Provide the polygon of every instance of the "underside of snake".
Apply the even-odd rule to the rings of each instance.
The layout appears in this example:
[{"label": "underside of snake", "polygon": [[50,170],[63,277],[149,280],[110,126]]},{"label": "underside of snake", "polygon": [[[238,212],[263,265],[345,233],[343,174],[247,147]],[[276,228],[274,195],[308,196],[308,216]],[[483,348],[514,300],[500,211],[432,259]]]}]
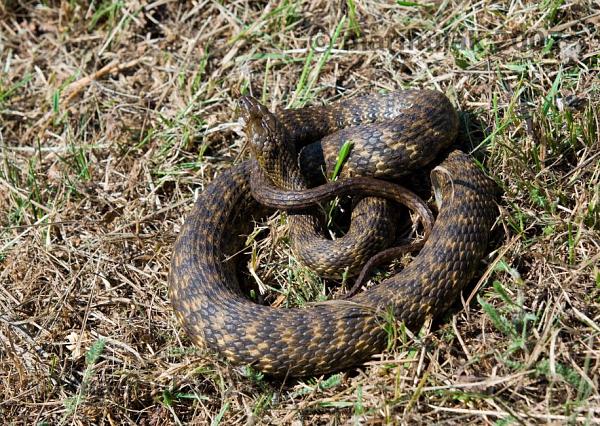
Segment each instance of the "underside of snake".
[{"label": "underside of snake", "polygon": [[[455,137],[457,125],[456,113],[444,95],[433,91],[403,91],[382,95],[370,95],[327,106],[282,111],[275,115],[251,98],[242,98],[241,105],[247,135],[256,159],[241,163],[220,174],[202,192],[188,216],[175,244],[169,278],[169,295],[178,319],[195,343],[218,352],[234,363],[250,365],[261,371],[278,376],[300,376],[320,374],[353,366],[384,350],[387,340],[385,325],[390,313],[410,329],[417,329],[427,317],[434,317],[444,312],[472,277],[487,248],[489,232],[497,213],[493,197],[495,186],[465,153],[452,150],[430,174],[439,210],[438,216],[420,252],[405,269],[347,300],[313,304],[302,308],[281,309],[258,304],[247,298],[240,286],[239,256],[232,256],[243,248],[242,233],[249,232],[253,213],[263,210],[254,197],[271,206],[289,209],[292,248],[306,264],[314,264],[327,275],[336,276],[335,267],[355,271],[377,250],[385,247],[384,237],[392,233],[389,216],[396,210],[378,196],[405,203],[422,217],[428,216],[428,210],[384,179],[397,178],[431,162],[441,150],[446,149]],[[340,193],[364,197],[356,206],[361,225],[349,231],[342,244],[329,242],[318,235],[320,223],[308,209],[313,204],[336,196]],[[329,174],[341,146],[350,139],[353,147],[338,181],[311,188],[306,175],[322,168]],[[354,241],[362,249],[353,251]]]}]

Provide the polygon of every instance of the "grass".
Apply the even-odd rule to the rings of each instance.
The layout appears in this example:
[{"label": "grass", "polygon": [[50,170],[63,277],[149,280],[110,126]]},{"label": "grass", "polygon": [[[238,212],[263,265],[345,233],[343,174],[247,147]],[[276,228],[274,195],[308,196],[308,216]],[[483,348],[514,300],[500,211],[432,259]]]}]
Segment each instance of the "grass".
[{"label": "grass", "polygon": [[[0,2],[0,392],[0,413],[7,424],[354,424],[468,423],[505,425],[539,423],[600,424],[599,362],[600,250],[600,44],[598,7],[591,1],[496,2],[432,1],[380,3],[349,0],[342,2],[233,2]],[[495,240],[474,281],[450,313],[413,336],[389,318],[389,350],[360,367],[322,377],[277,381],[248,368],[231,366],[214,354],[193,346],[176,322],[168,302],[166,281],[173,242],[197,193],[238,158],[244,141],[234,113],[237,93],[252,93],[272,108],[328,102],[362,93],[412,87],[434,88],[445,92],[462,113],[461,138],[502,190]],[[297,306],[331,297],[338,289],[300,266],[289,253],[285,215],[275,215],[259,225],[249,242],[250,274],[258,284],[253,297],[281,306]]]}]

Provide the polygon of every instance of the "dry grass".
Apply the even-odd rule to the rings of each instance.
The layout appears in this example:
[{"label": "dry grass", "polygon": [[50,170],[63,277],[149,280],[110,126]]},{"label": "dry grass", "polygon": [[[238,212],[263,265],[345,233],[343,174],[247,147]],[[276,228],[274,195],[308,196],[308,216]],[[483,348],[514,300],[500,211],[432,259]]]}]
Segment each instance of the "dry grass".
[{"label": "dry grass", "polygon": [[[289,424],[470,423],[501,424],[600,423],[600,246],[599,5],[597,1],[545,0],[541,2],[444,1],[380,3],[369,0],[281,2],[149,1],[94,2],[70,1],[40,3],[8,0],[0,3],[0,393],[0,415],[11,424]],[[401,87],[425,87],[443,90],[463,112],[465,132],[484,154],[484,165],[504,191],[497,228],[503,234],[481,269],[480,279],[464,295],[464,308],[413,339],[400,340],[393,351],[355,370],[308,380],[277,382],[250,371],[232,367],[210,353],[192,348],[174,320],[165,292],[171,246],[196,193],[240,153],[242,138],[233,114],[236,92],[251,92],[273,106],[329,101],[356,93]],[[287,260],[287,248],[283,242],[274,251],[285,256],[263,269],[265,281],[314,280]],[[274,219],[270,227],[284,237],[285,227]]]}]

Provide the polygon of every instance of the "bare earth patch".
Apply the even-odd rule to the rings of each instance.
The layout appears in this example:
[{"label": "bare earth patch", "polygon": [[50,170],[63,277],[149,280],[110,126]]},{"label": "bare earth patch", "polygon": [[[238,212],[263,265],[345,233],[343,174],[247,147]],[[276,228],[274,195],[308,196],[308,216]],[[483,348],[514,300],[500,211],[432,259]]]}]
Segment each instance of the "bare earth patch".
[{"label": "bare earth patch", "polygon": [[[153,1],[92,2],[76,1],[35,2],[8,0],[0,4],[0,382],[0,416],[11,424],[341,424],[478,423],[485,424],[600,423],[600,124],[600,6],[597,1],[546,0],[541,2],[441,1],[422,2],[322,1],[279,2]],[[175,320],[167,298],[167,277],[172,245],[196,194],[221,171],[240,159],[243,137],[234,113],[238,93],[252,93],[272,108],[326,102],[367,92],[419,87],[443,90],[461,112],[462,138],[503,191],[494,246],[451,315],[424,328],[414,339],[399,335],[392,349],[363,367],[323,377],[279,382],[247,369],[231,366],[212,353],[192,347]],[[330,297],[328,288],[289,258],[285,225],[278,216],[265,223],[272,236],[255,244],[257,275],[266,285],[280,288],[271,298],[282,306]]]}]

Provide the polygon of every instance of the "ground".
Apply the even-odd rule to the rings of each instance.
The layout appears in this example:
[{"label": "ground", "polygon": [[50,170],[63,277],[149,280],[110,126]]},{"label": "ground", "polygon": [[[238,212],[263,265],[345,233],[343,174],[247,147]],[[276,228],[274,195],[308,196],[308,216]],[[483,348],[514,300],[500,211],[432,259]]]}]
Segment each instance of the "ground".
[{"label": "ground", "polygon": [[[0,394],[0,415],[10,424],[339,424],[478,423],[483,424],[600,423],[600,322],[600,134],[599,130],[600,6],[597,1],[544,0],[540,2],[432,0],[428,2],[318,1],[125,1],[111,2],[6,0],[0,3]],[[410,338],[400,338],[390,351],[355,369],[321,377],[280,381],[227,363],[215,354],[193,347],[176,321],[167,297],[167,277],[174,240],[195,197],[220,171],[240,160],[244,139],[234,110],[239,93],[252,93],[272,108],[327,103],[362,93],[402,88],[432,88],[445,92],[460,112],[463,136],[502,191],[494,239],[477,275],[451,314]],[[314,285],[312,296],[300,286],[315,280],[290,260],[285,224],[274,218],[265,225],[278,235],[273,261],[258,272],[288,298],[321,298],[324,286]],[[288,276],[299,278],[289,288]]]}]

